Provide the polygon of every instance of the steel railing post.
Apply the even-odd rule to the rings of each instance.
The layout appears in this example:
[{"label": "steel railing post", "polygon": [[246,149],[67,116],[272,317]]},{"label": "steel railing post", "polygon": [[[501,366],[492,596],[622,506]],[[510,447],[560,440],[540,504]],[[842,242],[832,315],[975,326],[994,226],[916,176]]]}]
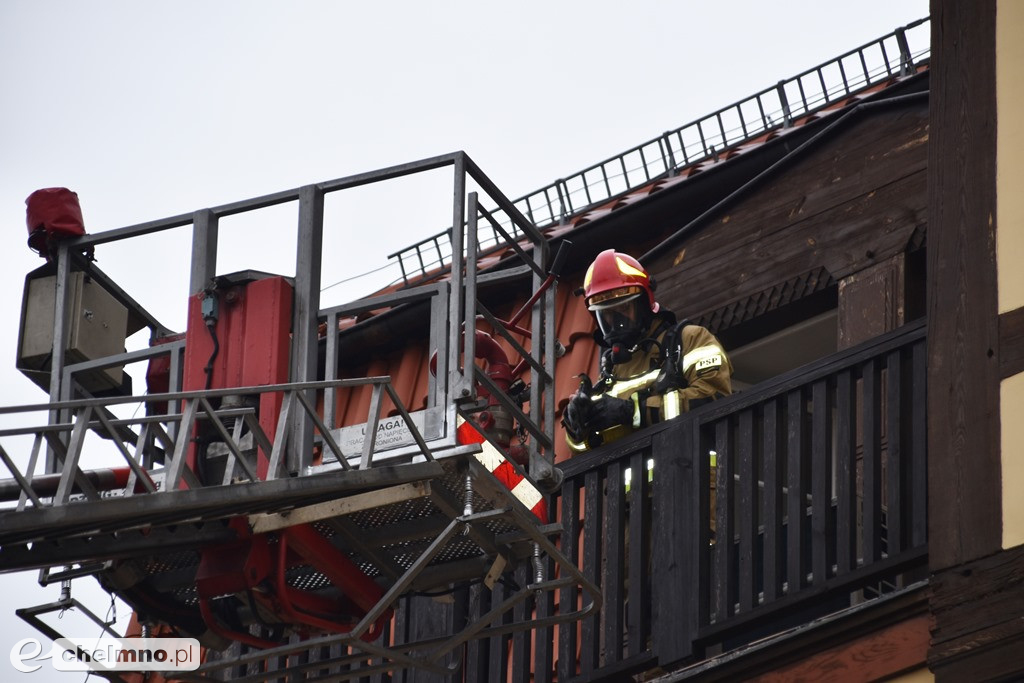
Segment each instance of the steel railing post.
[{"label": "steel railing post", "polygon": [[[472,373],[460,371],[459,357],[464,324],[463,311],[464,284],[465,276],[461,267],[453,267],[451,274],[451,294],[449,304],[448,356],[449,390],[449,399],[456,401],[471,395]],[[454,162],[454,173],[452,228],[452,262],[462,261],[464,252],[466,184],[466,165],[464,157],[460,156]],[[449,429],[454,430],[454,425],[448,425]]]},{"label": "steel railing post", "polygon": [[783,128],[790,128],[793,124],[793,120],[790,106],[785,88],[787,82],[783,80],[778,82],[776,88],[782,109],[783,119]]},{"label": "steel railing post", "polygon": [[912,73],[914,68],[913,59],[906,36],[904,28],[899,28],[894,32],[900,51],[900,76],[906,76]]},{"label": "steel railing post", "polygon": [[476,355],[477,269],[477,258],[479,250],[478,235],[478,194],[471,191],[468,195],[465,265],[463,328],[463,364],[467,385],[470,389],[469,393],[462,392],[464,398],[475,398],[476,394],[473,373]]},{"label": "steel railing post", "polygon": [[[337,379],[338,329],[338,314],[335,310],[327,314],[326,323],[325,356],[324,381],[330,381]],[[324,389],[323,418],[327,426],[331,429],[335,428],[337,404],[337,389]]]},{"label": "steel railing post", "polygon": [[193,229],[189,296],[193,296],[202,292],[209,282],[216,274],[216,268],[218,237],[218,216],[209,209],[203,209],[195,212],[193,222]]},{"label": "steel railing post", "polygon": [[557,193],[559,204],[559,223],[564,224],[568,214],[568,200],[563,191],[564,181],[560,179],[553,184]]},{"label": "steel railing post", "polygon": [[[53,343],[50,365],[49,389],[51,402],[59,402],[62,397],[62,384],[67,342],[66,317],[65,311],[70,302],[70,269],[71,263],[69,247],[66,242],[60,242],[57,248],[55,285]],[[56,459],[52,447],[47,451],[45,473],[56,473]],[[49,412],[50,425],[62,422],[67,415],[67,411],[58,410]]]},{"label": "steel railing post", "polygon": [[[30,455],[28,464],[25,469],[25,479],[30,487],[34,476],[35,470],[42,447],[44,438],[42,433],[37,432],[34,437],[33,446]],[[27,491],[23,491],[22,495],[19,498],[16,510],[24,510],[27,503],[28,497]]]},{"label": "steel railing post", "polygon": [[[299,212],[291,359],[291,382],[315,381],[317,377],[318,318],[321,283],[321,258],[323,239],[324,191],[317,184],[302,187],[299,193]],[[288,427],[292,432],[285,461],[289,472],[302,472],[312,461],[313,437],[313,425],[309,417],[301,411],[297,411]]]},{"label": "steel railing post", "polygon": [[430,299],[430,328],[429,332],[430,348],[436,361],[433,373],[428,373],[428,408],[448,405],[451,388],[448,383],[449,377],[448,367],[449,357],[447,351],[446,344],[449,340],[448,329],[448,307],[451,294],[449,282],[443,281],[437,285],[437,291]]}]

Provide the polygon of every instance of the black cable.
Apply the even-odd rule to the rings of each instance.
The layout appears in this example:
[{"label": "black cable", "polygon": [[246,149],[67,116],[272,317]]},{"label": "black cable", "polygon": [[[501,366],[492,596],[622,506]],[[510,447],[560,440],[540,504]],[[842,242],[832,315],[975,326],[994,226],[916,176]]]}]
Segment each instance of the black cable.
[{"label": "black cable", "polygon": [[214,347],[204,371],[207,375],[206,380],[205,389],[208,390],[212,387],[213,373],[213,364],[219,352],[219,341],[215,329],[216,318],[210,318],[206,320],[206,325],[213,342]]},{"label": "black cable", "polygon": [[215,328],[219,315],[219,302],[217,294],[219,283],[218,278],[213,278],[202,293],[200,307],[202,317],[213,342],[213,350],[204,369],[206,376],[205,390],[211,389],[213,376],[214,362],[219,353],[219,342]]}]

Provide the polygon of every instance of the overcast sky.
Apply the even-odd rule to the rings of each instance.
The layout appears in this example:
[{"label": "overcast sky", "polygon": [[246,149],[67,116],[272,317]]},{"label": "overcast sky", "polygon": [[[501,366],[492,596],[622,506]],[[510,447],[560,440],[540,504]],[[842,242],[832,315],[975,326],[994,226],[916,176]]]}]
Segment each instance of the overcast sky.
[{"label": "overcast sky", "polygon": [[[465,150],[510,198],[522,195],[722,107],[928,14],[927,0],[720,2],[583,1],[451,2],[97,2],[1,0],[0,13],[0,203],[7,267],[0,269],[3,321],[0,331],[0,405],[45,401],[45,395],[13,368],[24,274],[43,263],[25,244],[25,198],[37,188],[64,186],[78,192],[89,233],[112,229],[458,150]],[[450,174],[328,199],[323,278],[324,286],[387,264],[387,255],[448,227]],[[100,245],[97,264],[170,327],[184,329],[190,235],[186,229],[123,246]],[[294,275],[294,207],[286,207],[255,221],[224,221],[217,270],[222,273],[251,268]],[[57,674],[48,663],[31,675],[10,669],[8,651],[21,638],[39,636],[14,616],[14,608],[56,601],[59,587],[40,588],[33,573],[0,577],[0,679],[38,682],[82,680],[85,674]],[[399,274],[392,269],[324,291],[325,306],[360,296]],[[103,616],[110,602],[90,578],[75,582],[75,594]],[[59,622],[66,635],[89,636],[98,630],[67,615]]]}]

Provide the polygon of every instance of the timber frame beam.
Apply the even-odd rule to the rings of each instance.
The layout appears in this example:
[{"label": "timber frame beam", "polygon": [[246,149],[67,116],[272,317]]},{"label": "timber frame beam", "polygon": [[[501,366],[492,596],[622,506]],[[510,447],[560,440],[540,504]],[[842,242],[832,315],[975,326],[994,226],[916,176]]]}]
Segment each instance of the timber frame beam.
[{"label": "timber frame beam", "polygon": [[1000,380],[1020,367],[1021,314],[1013,312],[999,316],[995,245],[997,231],[997,125],[996,49],[997,1],[962,3],[953,0],[931,0],[932,54],[929,166],[928,291],[929,524],[931,641],[928,662],[938,681],[979,680],[1018,680],[1024,671],[1020,648],[1024,640],[1024,547],[1003,549]]}]

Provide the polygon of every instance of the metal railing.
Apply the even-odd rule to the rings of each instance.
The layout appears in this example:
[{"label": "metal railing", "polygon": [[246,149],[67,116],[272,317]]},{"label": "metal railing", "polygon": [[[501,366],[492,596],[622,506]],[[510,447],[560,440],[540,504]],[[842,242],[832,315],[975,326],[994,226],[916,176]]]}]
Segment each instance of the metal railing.
[{"label": "metal railing", "polygon": [[[448,495],[466,495],[462,508],[443,501],[451,522],[374,609],[376,615],[409,588],[417,573],[448,545],[464,544],[464,529],[476,524],[487,533],[470,529],[468,537],[489,539],[498,521],[523,525],[538,559],[560,557],[533,512],[508,510],[511,493],[499,483],[493,510],[474,516],[472,506],[494,476],[471,457],[481,445],[459,445],[456,421],[499,406],[512,416],[529,456],[529,472],[524,474],[549,489],[558,487],[558,472],[554,468],[555,277],[546,238],[493,184],[463,151],[58,243],[49,256],[54,277],[53,356],[38,383],[50,386],[50,402],[0,409],[22,423],[34,418],[38,424],[0,431],[0,572],[77,565],[75,575],[106,574],[110,559],[214,546],[232,536],[227,519],[322,503],[353,493],[442,479]],[[297,206],[296,266],[289,292],[292,306],[277,329],[290,334],[286,375],[292,381],[256,386],[193,389],[195,338],[166,342],[168,331],[81,254],[94,246],[185,226],[192,226],[189,292],[180,294],[208,298],[217,284],[217,245],[220,219],[287,203]],[[452,225],[468,227],[450,236],[455,259],[466,259],[447,282],[388,294],[322,310],[320,307],[324,198],[329,193],[450,166],[453,173]],[[427,330],[427,350],[437,354],[427,399],[430,429],[421,429],[388,377],[337,378],[355,370],[339,362],[341,345],[367,331],[338,329],[339,318],[373,311]],[[73,305],[72,273],[83,269],[150,329],[153,347],[74,362],[64,355]],[[91,397],[79,375],[168,358],[165,375],[171,391],[146,395]],[[479,207],[477,193],[466,190],[472,182],[515,226],[512,230],[530,243],[515,246],[522,267],[477,277],[476,220],[487,221],[495,232],[510,241],[508,229]],[[358,453],[344,449],[338,436],[337,393],[339,390],[370,392]],[[488,283],[519,287],[534,294],[509,321],[500,321],[478,301],[477,288]],[[489,324],[520,357],[500,383],[478,366],[478,358],[492,364],[494,349],[481,349],[477,323]],[[491,637],[486,625],[497,614],[523,615],[533,590],[519,590],[480,615],[483,622],[452,643],[453,650],[472,637]],[[411,439],[383,453],[378,428],[390,403],[400,416]],[[532,574],[539,590],[559,591],[573,567],[560,563],[560,578],[546,582]],[[478,477],[459,471],[461,494],[452,494],[447,470],[463,462]],[[483,558],[496,565],[506,542],[484,548]],[[577,618],[575,609],[549,616],[547,624]],[[399,650],[389,655],[402,666],[420,663]],[[218,340],[204,370],[211,388]],[[505,625],[493,628],[495,639],[511,632]],[[521,618],[517,630],[533,628],[533,620]],[[529,379],[511,393],[512,379]],[[583,614],[597,607],[596,591]],[[95,469],[96,456],[104,457],[103,469]],[[332,461],[320,469],[318,454]],[[111,391],[131,392],[127,383]],[[377,549],[364,554],[376,561]]]},{"label": "metal railing", "polygon": [[[439,448],[454,446],[455,404],[468,407],[477,399],[477,389],[487,378],[460,360],[464,337],[466,357],[472,357],[477,315],[476,268],[460,271],[446,284],[366,299],[320,311],[321,258],[324,224],[324,201],[326,194],[447,167],[453,169],[453,225],[466,225],[467,212],[473,222],[488,213],[478,210],[477,193],[466,191],[472,181],[511,223],[515,236],[530,238],[530,248],[518,250],[524,267],[500,277],[516,279],[530,273],[534,289],[546,280],[549,255],[545,237],[525,218],[463,151],[454,153],[324,182],[132,226],[88,235],[61,243],[51,256],[55,278],[54,349],[49,371],[51,422],[58,424],[69,417],[62,407],[71,399],[89,397],[74,380],[77,372],[96,371],[157,356],[168,351],[150,349],[70,364],[62,353],[69,333],[65,321],[72,270],[83,270],[148,326],[154,340],[169,331],[81,253],[95,246],[191,225],[192,233],[189,292],[192,296],[203,291],[216,275],[219,222],[223,218],[290,203],[298,204],[297,240],[289,378],[295,384],[337,378],[337,334],[326,334],[326,368],[319,365],[320,324],[337,331],[337,319],[361,312],[398,308],[423,299],[430,299],[430,345],[438,354],[437,372],[431,382],[428,404],[444,411],[441,428],[431,435]],[[550,291],[534,308],[530,352],[526,354],[538,400],[532,401],[530,414],[517,414],[534,439],[530,442],[539,467],[551,475],[553,416],[553,330],[554,291]],[[283,462],[289,473],[302,473],[311,463],[316,424],[310,415],[296,410],[285,428],[293,433]],[[477,253],[475,228],[470,236],[458,230],[449,246],[462,256],[468,244]],[[180,342],[171,356],[171,389],[181,388],[182,359]],[[336,397],[326,391],[324,423],[334,426]],[[50,446],[46,471],[54,471],[54,448]],[[494,230],[511,240],[504,226],[494,225]]]},{"label": "metal railing", "polygon": [[[375,438],[365,438],[361,454],[350,464],[351,455],[344,453],[323,421],[316,406],[307,399],[307,392],[362,386],[370,387],[374,395],[366,422],[375,426],[380,419],[381,397],[385,392],[405,419],[416,445],[412,450],[426,460],[433,460],[433,454],[386,376],[367,378],[169,393],[113,398],[97,398],[0,408],[0,415],[28,414],[43,411],[56,411],[69,417],[63,422],[0,430],[0,458],[20,488],[17,509],[24,509],[29,502],[36,508],[65,506],[71,502],[72,492],[83,494],[88,501],[101,498],[97,485],[79,465],[88,433],[93,432],[110,442],[130,472],[122,486],[107,488],[125,497],[165,490],[178,490],[183,483],[191,489],[229,484],[236,480],[270,481],[287,475],[284,456],[291,433],[286,427],[300,411],[317,426],[325,451],[330,451],[343,470],[375,467]],[[223,474],[214,480],[205,479],[194,458],[189,457],[190,445],[194,443],[197,424],[208,424],[218,443],[223,443],[226,462]],[[226,396],[267,394],[280,393],[283,398],[276,431],[269,437],[256,419],[256,408],[214,408],[214,403]],[[48,476],[38,480],[34,472],[43,445],[53,449],[60,463],[59,478]],[[24,468],[18,468],[3,439],[31,436],[32,446]],[[114,417],[112,407],[131,406],[175,406],[166,414],[159,408],[148,410],[144,416],[121,419]],[[265,473],[258,472],[258,451],[267,464]],[[387,453],[390,463],[396,453]]]},{"label": "metal railing", "polygon": [[[720,156],[730,149],[792,125],[795,120],[818,112],[879,83],[914,73],[918,65],[930,56],[929,18],[923,18],[743,99],[547,185],[513,201],[515,208],[539,228],[563,222],[569,217],[658,179],[675,175],[684,170]],[[398,261],[404,281],[451,264],[451,232],[449,228],[388,256]],[[482,250],[511,242],[491,225],[477,239]],[[513,239],[521,236],[500,207],[492,213],[497,222],[508,227]]]},{"label": "metal railing", "polygon": [[[448,281],[366,298],[319,312],[327,332],[324,377],[329,380],[337,376],[338,320],[407,303],[426,302],[430,309],[426,340],[434,357],[426,406],[445,411],[446,438],[453,439],[456,411],[465,417],[482,407],[476,403],[480,392],[496,400],[529,436],[530,475],[539,482],[550,484],[557,476],[553,468],[554,442],[555,289],[553,269],[558,258],[551,259],[546,238],[512,204],[464,153],[453,155],[456,195],[465,197],[466,203],[456,202],[454,225],[465,225],[464,230],[449,232],[451,249],[465,260],[465,269],[456,269]],[[480,321],[489,324],[495,335],[502,337],[520,358],[511,362],[529,373],[529,408],[528,413],[477,365],[477,331]],[[513,233],[528,242],[526,247],[515,246],[518,267],[486,276],[477,274],[478,221],[487,222],[495,233],[512,242]],[[502,322],[478,301],[478,286],[500,284],[528,287],[534,295],[518,314],[529,319],[529,326],[519,327],[519,318]],[[510,217],[511,229],[499,224],[480,205],[478,192],[465,192],[469,181],[475,182],[504,215]],[[331,424],[336,411],[335,396],[325,396],[325,420]],[[529,351],[514,338],[513,332],[529,339]]]}]

